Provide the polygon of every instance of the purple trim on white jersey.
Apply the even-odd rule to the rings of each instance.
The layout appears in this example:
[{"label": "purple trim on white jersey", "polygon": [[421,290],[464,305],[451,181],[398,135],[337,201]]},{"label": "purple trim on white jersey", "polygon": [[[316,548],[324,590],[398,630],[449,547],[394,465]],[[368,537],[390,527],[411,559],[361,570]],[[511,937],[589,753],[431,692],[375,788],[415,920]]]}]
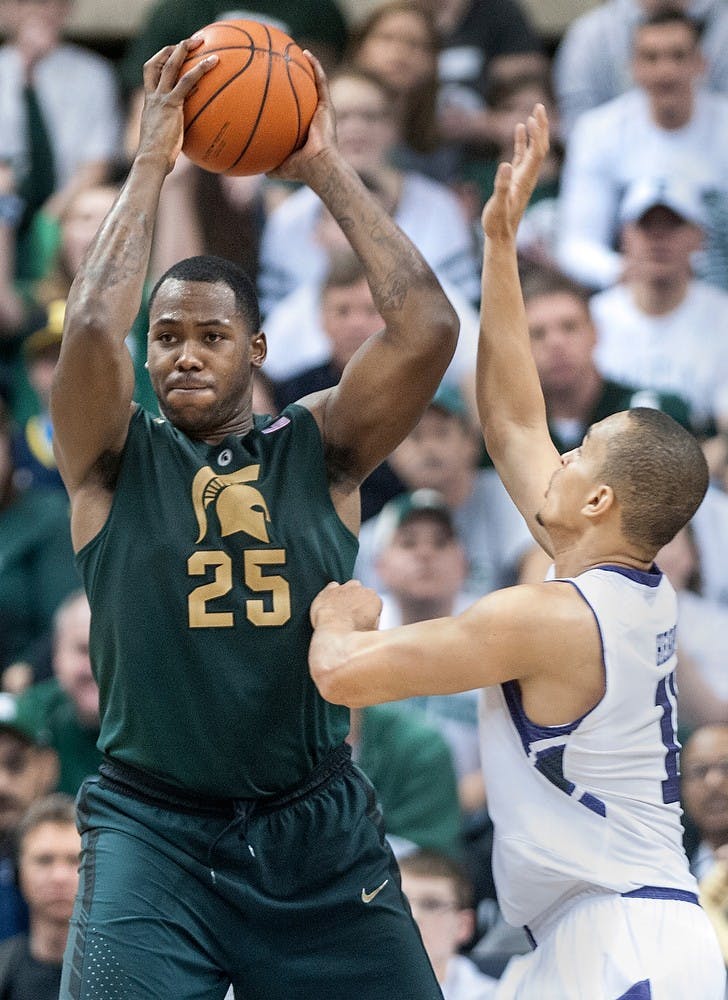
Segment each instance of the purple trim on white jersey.
[{"label": "purple trim on white jersey", "polygon": [[655,588],[659,586],[663,575],[661,570],[653,563],[652,567],[647,571],[610,564],[598,565],[594,569],[617,573],[635,582],[651,588]]},{"label": "purple trim on white jersey", "polygon": [[652,1000],[652,994],[650,980],[644,980],[634,984],[624,993],[616,1000]]},{"label": "purple trim on white jersey", "polygon": [[624,898],[640,898],[683,901],[699,905],[698,897],[695,893],[685,890],[667,887],[649,886],[642,886],[637,889],[619,894]]},{"label": "purple trim on white jersey", "polygon": [[[565,776],[563,768],[563,757],[565,744],[552,744],[542,749],[534,749],[534,745],[543,740],[552,740],[556,737],[568,737],[589,713],[589,711],[572,723],[560,725],[546,726],[535,724],[527,716],[523,707],[520,685],[517,680],[503,682],[501,686],[509,713],[519,735],[524,751],[532,766],[556,787],[560,789],[568,796],[572,796],[578,787]],[[606,817],[606,804],[597,797],[588,792],[583,792],[578,799],[579,803],[602,817]]]}]

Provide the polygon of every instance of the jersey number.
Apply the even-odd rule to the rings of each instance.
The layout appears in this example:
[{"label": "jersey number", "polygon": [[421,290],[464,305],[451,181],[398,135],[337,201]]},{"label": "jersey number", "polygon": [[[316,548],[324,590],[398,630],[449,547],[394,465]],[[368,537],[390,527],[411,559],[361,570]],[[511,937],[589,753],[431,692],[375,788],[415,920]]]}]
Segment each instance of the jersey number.
[{"label": "jersey number", "polygon": [[[291,617],[290,591],[288,581],[280,575],[264,574],[263,567],[273,565],[285,565],[285,552],[281,549],[264,550],[245,550],[244,555],[244,581],[249,590],[270,595],[267,599],[249,599],[245,602],[247,619],[253,624],[259,626],[277,626],[285,624]],[[188,619],[190,628],[234,627],[234,615],[232,611],[212,611],[207,608],[208,601],[225,596],[232,590],[234,582],[231,557],[225,551],[197,551],[188,559],[188,575],[193,576],[207,575],[209,570],[213,571],[213,579],[195,588],[188,597]]]},{"label": "jersey number", "polygon": [[666,750],[665,759],[666,780],[662,781],[662,797],[665,804],[679,801],[680,796],[679,781],[679,745],[676,739],[676,719],[677,695],[674,671],[660,681],[657,688],[655,703],[662,711],[660,722],[661,735],[663,744]]}]

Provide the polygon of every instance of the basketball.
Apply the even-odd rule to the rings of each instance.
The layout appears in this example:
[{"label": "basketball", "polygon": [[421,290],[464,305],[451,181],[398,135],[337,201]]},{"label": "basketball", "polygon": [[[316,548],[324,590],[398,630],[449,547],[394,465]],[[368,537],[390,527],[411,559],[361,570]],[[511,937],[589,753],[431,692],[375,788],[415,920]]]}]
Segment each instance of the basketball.
[{"label": "basketball", "polygon": [[208,55],[218,54],[219,62],[202,77],[185,100],[183,152],[196,164],[211,172],[238,176],[265,173],[276,168],[304,142],[318,99],[313,68],[295,41],[273,26],[250,20],[230,20],[213,23],[197,32],[194,37],[203,37],[203,44],[190,53],[181,68],[181,75]]}]

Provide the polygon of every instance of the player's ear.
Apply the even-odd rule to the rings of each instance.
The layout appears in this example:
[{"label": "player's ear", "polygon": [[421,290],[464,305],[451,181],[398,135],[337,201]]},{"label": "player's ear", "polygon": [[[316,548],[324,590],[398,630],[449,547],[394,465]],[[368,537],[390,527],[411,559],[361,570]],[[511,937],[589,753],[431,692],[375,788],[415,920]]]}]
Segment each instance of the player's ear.
[{"label": "player's ear", "polygon": [[267,342],[265,333],[260,329],[253,337],[251,341],[251,363],[253,367],[260,368],[263,364],[267,355]]},{"label": "player's ear", "polygon": [[582,509],[582,513],[591,518],[600,517],[604,516],[613,506],[615,501],[615,495],[612,487],[603,483],[599,483],[590,491],[585,504]]}]

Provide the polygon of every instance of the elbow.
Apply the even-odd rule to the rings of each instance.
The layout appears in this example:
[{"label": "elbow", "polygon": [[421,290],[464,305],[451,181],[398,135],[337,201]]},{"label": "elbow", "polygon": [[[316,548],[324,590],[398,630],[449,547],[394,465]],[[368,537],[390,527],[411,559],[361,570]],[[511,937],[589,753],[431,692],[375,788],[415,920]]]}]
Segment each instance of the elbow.
[{"label": "elbow", "polygon": [[319,693],[324,700],[332,704],[345,706],[349,708],[358,708],[363,707],[367,704],[358,685],[352,683],[351,672],[346,669],[347,665],[344,661],[333,665],[325,663],[313,655],[309,664],[311,677]]}]

